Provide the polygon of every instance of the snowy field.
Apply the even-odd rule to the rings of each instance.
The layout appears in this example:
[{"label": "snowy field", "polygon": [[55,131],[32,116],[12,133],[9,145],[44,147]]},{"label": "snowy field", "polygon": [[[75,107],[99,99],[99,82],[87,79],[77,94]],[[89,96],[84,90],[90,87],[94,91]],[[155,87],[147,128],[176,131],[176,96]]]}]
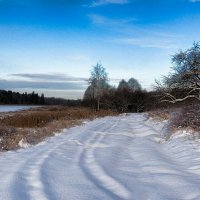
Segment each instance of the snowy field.
[{"label": "snowy field", "polygon": [[39,107],[37,106],[20,106],[6,105],[0,105],[0,113],[3,112],[13,112],[22,110],[26,110],[32,108]]},{"label": "snowy field", "polygon": [[176,136],[165,142],[161,138],[163,125],[152,123],[146,119],[145,115],[141,114],[132,114],[130,115],[122,115],[118,117],[108,117],[88,122],[84,126],[72,128],[59,135],[55,136],[40,144],[31,148],[20,150],[13,152],[1,153],[0,158],[0,199],[5,200],[123,200],[200,200],[200,142]]}]

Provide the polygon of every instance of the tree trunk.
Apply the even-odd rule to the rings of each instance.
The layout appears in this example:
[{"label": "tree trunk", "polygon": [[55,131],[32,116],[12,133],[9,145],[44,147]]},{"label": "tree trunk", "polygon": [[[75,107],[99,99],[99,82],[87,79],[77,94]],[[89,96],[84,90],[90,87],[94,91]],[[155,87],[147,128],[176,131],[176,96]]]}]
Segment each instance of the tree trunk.
[{"label": "tree trunk", "polygon": [[100,107],[100,97],[98,97],[97,100],[97,110],[99,113]]}]

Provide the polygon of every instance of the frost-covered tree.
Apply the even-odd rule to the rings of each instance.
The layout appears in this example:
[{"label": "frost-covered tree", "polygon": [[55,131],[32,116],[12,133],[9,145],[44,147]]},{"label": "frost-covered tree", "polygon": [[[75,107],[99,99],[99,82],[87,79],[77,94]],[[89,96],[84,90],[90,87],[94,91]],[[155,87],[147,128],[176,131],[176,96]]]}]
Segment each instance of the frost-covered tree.
[{"label": "frost-covered tree", "polygon": [[[161,91],[163,95],[162,100],[167,102],[174,103],[178,102],[183,101],[189,98],[194,98],[200,100],[200,44],[198,43],[194,43],[192,48],[189,49],[185,51],[181,51],[175,54],[172,58],[172,63],[175,65],[172,67],[172,71],[168,76],[164,76],[162,82],[156,82],[157,84],[157,88]],[[184,91],[184,93],[182,93],[181,97],[177,95],[175,91]]]},{"label": "frost-covered tree", "polygon": [[110,87],[108,83],[108,75],[105,68],[100,64],[98,62],[93,68],[91,72],[91,75],[88,81],[89,82],[89,86],[87,90],[86,91],[85,96],[88,95],[92,96],[93,99],[96,100],[97,104],[97,108],[98,112],[100,108],[100,104],[101,98],[102,96],[104,91]]}]

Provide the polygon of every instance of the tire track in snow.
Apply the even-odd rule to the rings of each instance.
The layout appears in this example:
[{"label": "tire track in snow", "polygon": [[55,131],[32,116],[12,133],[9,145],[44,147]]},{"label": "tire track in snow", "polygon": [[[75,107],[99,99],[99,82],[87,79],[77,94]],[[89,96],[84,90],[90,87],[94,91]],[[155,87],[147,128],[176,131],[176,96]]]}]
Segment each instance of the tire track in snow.
[{"label": "tire track in snow", "polygon": [[[111,177],[121,184],[125,183],[123,177],[122,179],[117,176],[116,175],[121,172],[120,171],[123,167],[124,158],[126,158],[129,154],[129,159],[132,160],[132,158],[128,150],[134,139],[135,140],[136,139],[135,128],[133,128],[133,126],[137,128],[138,129],[142,129],[140,128],[144,127],[148,128],[148,130],[152,128],[150,127],[146,127],[146,125],[144,125],[144,123],[145,119],[141,119],[134,122],[131,120],[132,121],[127,121],[125,125],[125,129],[123,126],[120,125],[124,125],[124,123],[119,125],[117,132],[115,129],[112,133],[112,128],[111,130],[104,133],[104,136],[101,141],[103,140],[106,141],[110,138],[106,138],[110,135],[123,137],[121,139],[122,145],[122,149],[119,144],[119,148],[114,148],[114,149],[113,153],[117,155],[117,160],[123,162],[116,162],[116,168],[117,169],[118,167],[119,171],[117,172],[115,171],[116,174],[110,174],[110,178]],[[122,199],[149,199],[147,194],[145,193],[142,188],[137,186],[136,189],[130,185],[128,184],[125,189],[129,192],[129,196],[127,198],[122,196],[119,198]],[[110,169],[109,169],[105,166],[102,165],[101,167],[105,173],[110,173]],[[136,177],[134,177],[134,185],[139,183],[139,179],[138,181]],[[111,156],[113,162],[113,160],[115,156]],[[99,161],[100,162],[97,161],[100,166],[101,162]],[[126,148],[123,148],[125,144]],[[130,174],[131,177],[134,174]],[[98,157],[98,154],[95,155]],[[120,167],[117,166],[119,164]],[[136,133],[139,134],[139,132]],[[140,193],[140,195],[137,194]],[[141,133],[143,132],[142,130]]]},{"label": "tire track in snow", "polygon": [[[28,175],[26,179],[28,184],[31,188],[30,192],[29,190],[30,195],[30,199],[39,200],[48,200],[57,198],[54,193],[50,192],[43,186],[48,186],[45,184],[48,184],[45,180],[43,184],[43,182],[42,171],[45,169],[44,166],[56,151],[56,149],[60,148],[67,142],[73,143],[75,145],[80,146],[84,145],[78,140],[73,139],[71,138],[75,138],[78,136],[80,140],[81,135],[83,137],[89,137],[86,135],[84,136],[83,131],[79,131],[76,133],[72,132],[73,134],[68,133],[67,136],[69,137],[64,136],[58,139],[61,140],[55,145],[54,143],[50,144],[50,147],[42,154],[35,157],[39,157],[41,158],[37,160],[32,163],[33,164],[28,164],[29,168],[28,172],[27,173]],[[95,126],[92,125],[92,129],[97,129],[101,127],[101,123],[97,123],[99,124],[95,124]],[[79,150],[78,149],[77,154],[78,155],[77,159],[80,157],[81,151]],[[53,188],[53,192],[55,192]],[[53,149],[52,147],[53,144]]]},{"label": "tire track in snow", "polygon": [[[106,192],[110,195],[115,197],[115,199],[127,199],[130,197],[130,193],[126,187],[118,181],[105,172],[101,166],[96,162],[94,154],[94,150],[99,147],[98,146],[105,136],[102,132],[95,132],[96,134],[92,137],[90,138],[88,148],[85,148],[82,153],[80,157],[80,165],[82,169],[88,178],[93,181],[95,185],[96,185]],[[106,131],[107,132],[111,131],[114,127],[116,127],[119,122],[120,119],[116,119],[118,120],[110,127],[111,128],[105,127]],[[106,125],[104,122],[104,126]]]},{"label": "tire track in snow", "polygon": [[[194,181],[195,177],[192,182],[190,178],[195,175],[188,173],[179,162],[179,161],[175,159],[163,149],[161,145],[157,146],[155,145],[155,141],[157,144],[157,140],[155,140],[155,137],[159,137],[161,135],[159,131],[151,125],[147,124],[145,118],[142,126],[149,129],[148,132],[157,134],[141,134],[141,131],[136,131],[136,137],[140,134],[144,137],[142,139],[145,144],[149,144],[145,147],[144,145],[136,146],[137,151],[144,152],[141,154],[140,152],[140,157],[134,156],[134,154],[130,154],[134,162],[133,164],[139,173],[140,172],[136,178],[138,184],[137,189],[136,195],[137,195],[136,199],[163,199],[164,195],[166,200],[171,200],[173,195],[173,199],[183,199],[180,196],[181,191],[177,188],[174,190],[171,185],[167,185],[167,182],[172,182],[170,183],[176,182],[177,185],[181,185],[181,189],[186,190],[191,190],[193,194],[185,194],[184,199],[194,199],[199,199],[198,191],[199,191],[198,187],[192,185],[196,182],[198,186],[198,181]],[[157,192],[156,193],[148,189],[153,186]],[[133,130],[137,129],[134,124],[130,123],[133,125]],[[145,182],[146,187],[140,187],[140,185],[144,185]],[[148,138],[148,136],[156,135],[153,137]],[[162,178],[157,175],[162,174]],[[148,157],[151,157],[151,160],[148,160]],[[146,138],[149,142],[145,142]],[[138,147],[142,148],[140,151]],[[156,164],[152,165],[154,161]],[[141,194],[145,196],[142,198]],[[145,163],[140,160],[146,161]],[[155,184],[159,182],[159,185]]]},{"label": "tire track in snow", "polygon": [[16,186],[19,179],[23,179],[22,180],[18,186],[20,189],[19,188],[20,193],[16,194],[17,193],[13,192],[14,195],[13,199],[18,199],[23,198],[21,199],[37,200],[35,199],[42,200],[48,200],[49,198],[47,194],[45,192],[45,186],[43,183],[41,176],[41,166],[42,168],[44,162],[48,159],[51,153],[63,143],[66,141],[62,141],[55,145],[54,143],[47,143],[45,144],[46,148],[38,151],[35,153],[31,154],[29,158],[24,162],[16,172],[13,185]]},{"label": "tire track in snow", "polygon": [[[47,200],[46,195],[42,193],[43,188],[43,184],[41,182],[39,178],[39,173],[38,169],[42,162],[44,158],[43,159],[43,154],[44,148],[41,152],[41,150],[36,153],[30,153],[30,157],[25,161],[15,173],[15,175],[13,179],[13,188],[18,192],[12,191],[12,185],[11,188],[12,194],[14,195],[12,199],[21,199],[19,198],[26,199],[34,199],[34,198],[43,200]],[[16,188],[16,184],[17,186],[17,191]],[[37,158],[39,157],[40,159]],[[37,196],[36,194],[37,192]]]},{"label": "tire track in snow", "polygon": [[40,167],[46,158],[48,158],[49,151],[47,154],[41,155],[41,158],[35,161],[30,165],[32,166],[28,166],[27,173],[26,182],[30,189],[29,190],[30,199],[32,199],[49,200],[44,192],[44,186],[40,177]]}]

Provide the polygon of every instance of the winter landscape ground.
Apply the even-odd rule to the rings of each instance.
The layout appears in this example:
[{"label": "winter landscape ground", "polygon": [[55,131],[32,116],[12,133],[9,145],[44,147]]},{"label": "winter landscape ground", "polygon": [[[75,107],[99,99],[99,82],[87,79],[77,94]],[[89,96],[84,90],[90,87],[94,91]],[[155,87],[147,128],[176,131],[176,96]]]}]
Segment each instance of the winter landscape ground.
[{"label": "winter landscape ground", "polygon": [[0,199],[5,200],[93,200],[113,199],[118,200],[124,199],[133,200],[200,200],[200,142],[197,140],[190,140],[185,132],[175,134],[166,142],[164,138],[167,131],[166,126],[166,122],[159,123],[148,119],[145,114],[126,114],[115,117],[108,117],[97,119],[91,122],[85,122],[84,125],[66,130],[40,144],[30,148],[7,152],[0,155]]}]

